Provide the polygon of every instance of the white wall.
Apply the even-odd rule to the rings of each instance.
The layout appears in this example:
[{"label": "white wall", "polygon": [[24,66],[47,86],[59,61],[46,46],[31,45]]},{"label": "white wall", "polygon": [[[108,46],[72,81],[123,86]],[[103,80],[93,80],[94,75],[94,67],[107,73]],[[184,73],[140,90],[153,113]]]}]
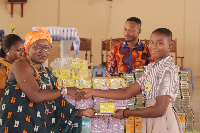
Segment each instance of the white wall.
[{"label": "white wall", "polygon": [[[99,65],[101,62],[101,40],[108,38],[123,37],[123,27],[127,18],[135,16],[142,20],[142,32],[140,36],[141,39],[148,39],[152,31],[160,27],[165,27],[170,29],[173,33],[173,39],[177,37],[178,43],[178,56],[184,56],[184,67],[192,68],[194,76],[200,76],[200,56],[199,52],[200,48],[200,43],[199,39],[200,35],[200,12],[198,7],[200,4],[200,0],[113,0],[112,2],[104,0],[29,0],[24,6],[24,17],[21,19],[20,12],[20,5],[14,5],[14,14],[12,18],[10,15],[10,5],[5,3],[5,1],[0,1],[0,14],[1,18],[0,23],[0,29],[6,29],[7,33],[11,32],[9,26],[12,21],[14,24],[16,29],[13,33],[18,33],[23,39],[27,32],[31,31],[31,28],[35,26],[53,26],[72,27],[76,27],[80,37],[92,38],[93,42],[93,61],[94,65]],[[79,57],[84,58],[84,54],[80,53]]]}]

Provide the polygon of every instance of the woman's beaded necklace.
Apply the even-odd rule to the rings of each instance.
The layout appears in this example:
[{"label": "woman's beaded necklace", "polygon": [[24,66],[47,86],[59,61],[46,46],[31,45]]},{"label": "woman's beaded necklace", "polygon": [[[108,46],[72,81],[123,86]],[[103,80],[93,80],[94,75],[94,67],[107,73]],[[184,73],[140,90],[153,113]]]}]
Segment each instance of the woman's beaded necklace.
[{"label": "woman's beaded necklace", "polygon": [[[38,82],[40,88],[43,89],[42,86],[43,84],[47,84],[43,82],[39,73],[35,65],[31,60],[29,56],[26,56],[26,57],[28,60],[35,73],[35,77]],[[52,114],[54,110],[55,102],[55,100],[51,101],[53,102],[47,102],[48,104],[52,104],[53,103],[52,111],[50,113],[49,110],[46,105],[46,103],[44,103],[45,110],[47,114],[48,116],[48,114]],[[49,84],[48,84],[52,90],[52,85],[49,77]],[[42,68],[46,71],[44,72],[47,73],[46,70],[42,64]]]}]

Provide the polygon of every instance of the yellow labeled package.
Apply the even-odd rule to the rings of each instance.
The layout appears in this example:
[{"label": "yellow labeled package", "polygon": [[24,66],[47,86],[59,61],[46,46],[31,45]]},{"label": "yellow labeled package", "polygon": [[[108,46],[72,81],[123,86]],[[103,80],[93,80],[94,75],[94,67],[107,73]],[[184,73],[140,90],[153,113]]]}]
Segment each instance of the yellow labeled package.
[{"label": "yellow labeled package", "polygon": [[120,78],[113,77],[109,78],[110,89],[111,88],[125,88],[126,86],[125,79],[124,78]]},{"label": "yellow labeled package", "polygon": [[64,79],[58,78],[57,80],[58,86],[69,87],[74,87],[74,79]]},{"label": "yellow labeled package", "polygon": [[109,89],[110,88],[109,79],[108,77],[94,77],[92,78],[93,88],[100,89]]},{"label": "yellow labeled package", "polygon": [[82,89],[83,88],[83,84],[82,83],[83,79],[75,79],[75,87],[80,88],[78,89]]},{"label": "yellow labeled package", "polygon": [[87,70],[88,68],[88,64],[87,60],[85,60],[77,58],[73,58],[72,61],[71,68],[76,69],[83,70]]},{"label": "yellow labeled package", "polygon": [[58,68],[54,70],[55,76],[58,78],[62,78],[71,79],[71,69],[66,69],[68,68],[60,69]]},{"label": "yellow labeled package", "polygon": [[128,116],[130,117],[126,118],[126,133],[135,133],[135,117],[133,116]]},{"label": "yellow labeled package", "polygon": [[91,79],[87,79],[89,80],[82,80],[82,88],[91,88],[92,87],[92,83]]},{"label": "yellow labeled package", "polygon": [[92,84],[91,79],[86,80],[82,79],[75,79],[75,87],[80,88],[78,89],[87,88],[91,88],[92,86]]},{"label": "yellow labeled package", "polygon": [[100,104],[100,113],[111,114],[113,114],[115,110],[115,101],[101,101]]},{"label": "yellow labeled package", "polygon": [[180,121],[182,126],[182,132],[185,133],[185,116],[183,115],[181,116],[179,116]]},{"label": "yellow labeled package", "polygon": [[82,70],[76,69],[72,69],[72,79],[90,79],[91,77],[91,70]]},{"label": "yellow labeled package", "polygon": [[141,117],[135,117],[135,133],[141,133],[141,129],[142,119]]}]

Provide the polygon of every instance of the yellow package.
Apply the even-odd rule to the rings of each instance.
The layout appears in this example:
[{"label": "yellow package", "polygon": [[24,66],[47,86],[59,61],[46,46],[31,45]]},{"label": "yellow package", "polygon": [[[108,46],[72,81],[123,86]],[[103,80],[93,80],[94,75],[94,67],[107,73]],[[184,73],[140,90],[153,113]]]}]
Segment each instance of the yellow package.
[{"label": "yellow package", "polygon": [[75,79],[75,87],[80,88],[78,89],[87,88],[91,88],[92,87],[92,83],[90,79],[86,80],[82,79]]},{"label": "yellow package", "polygon": [[84,79],[75,79],[75,87],[79,88],[80,89],[84,88],[83,87],[82,80]]},{"label": "yellow package", "polygon": [[72,61],[72,63],[71,68],[75,69],[84,70],[88,69],[88,64],[87,60],[85,60],[77,58],[73,58]]},{"label": "yellow package", "polygon": [[128,116],[130,117],[126,118],[126,133],[135,133],[135,117],[133,116]]},{"label": "yellow package", "polygon": [[112,113],[110,114],[114,113],[115,109],[115,101],[101,101],[100,104],[100,113]]},{"label": "yellow package", "polygon": [[142,119],[141,117],[135,117],[135,133],[141,133],[141,129]]},{"label": "yellow package", "polygon": [[125,79],[121,78],[117,78],[114,77],[110,78],[109,79],[110,88],[125,88],[126,84],[125,83]]},{"label": "yellow package", "polygon": [[58,78],[58,80],[57,78],[58,86],[69,87],[74,87],[74,79],[64,79]]},{"label": "yellow package", "polygon": [[89,80],[82,80],[82,88],[91,88],[92,87],[92,83],[91,79],[87,79]]},{"label": "yellow package", "polygon": [[110,88],[110,86],[108,77],[94,77],[93,79],[92,77],[93,88],[102,89],[106,89]]},{"label": "yellow package", "polygon": [[63,68],[65,69],[58,69],[58,68],[54,70],[55,75],[58,79],[59,78],[71,79],[71,69]]},{"label": "yellow package", "polygon": [[185,133],[185,116],[179,116],[180,121],[182,126],[182,132]]},{"label": "yellow package", "polygon": [[72,79],[90,79],[91,77],[91,70],[82,70],[76,69],[72,69]]}]

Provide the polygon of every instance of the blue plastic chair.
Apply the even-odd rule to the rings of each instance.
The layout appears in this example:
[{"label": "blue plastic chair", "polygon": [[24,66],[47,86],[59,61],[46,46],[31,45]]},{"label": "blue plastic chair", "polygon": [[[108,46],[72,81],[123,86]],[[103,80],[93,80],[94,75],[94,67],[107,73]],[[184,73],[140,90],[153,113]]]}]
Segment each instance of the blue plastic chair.
[{"label": "blue plastic chair", "polygon": [[192,69],[190,68],[183,68],[183,71],[187,71],[191,73],[191,80],[187,82],[189,83],[187,84],[192,84],[192,90],[194,88],[193,77]]},{"label": "blue plastic chair", "polygon": [[100,71],[102,72],[102,77],[106,77],[106,69],[102,66],[94,66],[93,69],[93,73],[92,77],[97,77],[97,72]]}]

